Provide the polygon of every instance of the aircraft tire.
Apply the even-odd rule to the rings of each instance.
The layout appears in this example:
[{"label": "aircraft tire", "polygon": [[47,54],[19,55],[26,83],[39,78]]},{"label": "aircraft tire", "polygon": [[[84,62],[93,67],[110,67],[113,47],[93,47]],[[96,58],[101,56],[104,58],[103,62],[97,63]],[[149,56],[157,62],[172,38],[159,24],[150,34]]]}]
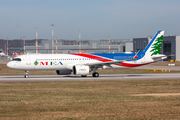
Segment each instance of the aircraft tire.
[{"label": "aircraft tire", "polygon": [[30,76],[26,75],[25,74],[24,78],[28,78]]},{"label": "aircraft tire", "polygon": [[95,72],[91,75],[94,77],[99,77],[99,73]]}]

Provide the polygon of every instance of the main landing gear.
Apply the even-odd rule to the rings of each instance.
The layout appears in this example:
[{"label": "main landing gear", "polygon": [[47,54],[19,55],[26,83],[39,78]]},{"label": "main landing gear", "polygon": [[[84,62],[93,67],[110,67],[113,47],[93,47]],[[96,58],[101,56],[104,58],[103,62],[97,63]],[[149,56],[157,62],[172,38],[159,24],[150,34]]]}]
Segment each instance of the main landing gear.
[{"label": "main landing gear", "polygon": [[28,78],[30,76],[28,75],[29,71],[25,71],[26,73],[24,76],[24,78]]},{"label": "main landing gear", "polygon": [[95,72],[91,75],[94,77],[99,77],[99,73]]},{"label": "main landing gear", "polygon": [[91,70],[95,72],[91,75],[94,77],[99,77],[99,73],[96,72],[97,68],[95,67],[91,68]]}]

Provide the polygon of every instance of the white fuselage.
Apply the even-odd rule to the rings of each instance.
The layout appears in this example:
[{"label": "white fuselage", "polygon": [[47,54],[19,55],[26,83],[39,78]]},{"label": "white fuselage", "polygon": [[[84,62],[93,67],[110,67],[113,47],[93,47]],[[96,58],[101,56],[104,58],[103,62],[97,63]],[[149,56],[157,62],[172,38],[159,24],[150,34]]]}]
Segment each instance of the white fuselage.
[{"label": "white fuselage", "polygon": [[[106,58],[88,58],[86,57],[69,54],[30,54],[28,55],[23,55],[15,57],[21,59],[18,61],[19,60],[10,61],[7,65],[8,67],[12,69],[23,70],[72,70],[72,68],[74,65],[83,64],[96,63],[100,63],[106,61],[118,61]],[[127,61],[120,64],[113,64],[110,66],[105,66],[107,65],[102,66],[102,69],[113,68],[126,68],[135,67],[151,63],[151,62],[155,62],[151,59],[152,60],[148,60],[140,59],[141,60],[131,61]],[[126,57],[123,58],[126,59]]]}]

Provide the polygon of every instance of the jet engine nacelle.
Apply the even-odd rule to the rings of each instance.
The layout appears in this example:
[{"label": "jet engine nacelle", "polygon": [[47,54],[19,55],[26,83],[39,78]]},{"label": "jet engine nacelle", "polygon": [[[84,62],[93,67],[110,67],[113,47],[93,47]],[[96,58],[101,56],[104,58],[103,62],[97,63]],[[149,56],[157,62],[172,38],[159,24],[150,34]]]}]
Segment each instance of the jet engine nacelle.
[{"label": "jet engine nacelle", "polygon": [[73,74],[76,75],[88,75],[90,70],[89,67],[90,66],[80,65],[75,65],[77,66],[73,66]]},{"label": "jet engine nacelle", "polygon": [[56,70],[57,75],[67,75],[71,74],[71,70]]}]

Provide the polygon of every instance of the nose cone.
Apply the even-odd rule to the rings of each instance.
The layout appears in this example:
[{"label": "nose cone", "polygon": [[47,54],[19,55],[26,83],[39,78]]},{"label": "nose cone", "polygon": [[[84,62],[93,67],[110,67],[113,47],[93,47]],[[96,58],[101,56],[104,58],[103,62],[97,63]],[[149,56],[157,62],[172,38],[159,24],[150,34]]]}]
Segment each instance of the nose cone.
[{"label": "nose cone", "polygon": [[13,69],[14,64],[12,62],[8,62],[7,65],[7,67]]}]

